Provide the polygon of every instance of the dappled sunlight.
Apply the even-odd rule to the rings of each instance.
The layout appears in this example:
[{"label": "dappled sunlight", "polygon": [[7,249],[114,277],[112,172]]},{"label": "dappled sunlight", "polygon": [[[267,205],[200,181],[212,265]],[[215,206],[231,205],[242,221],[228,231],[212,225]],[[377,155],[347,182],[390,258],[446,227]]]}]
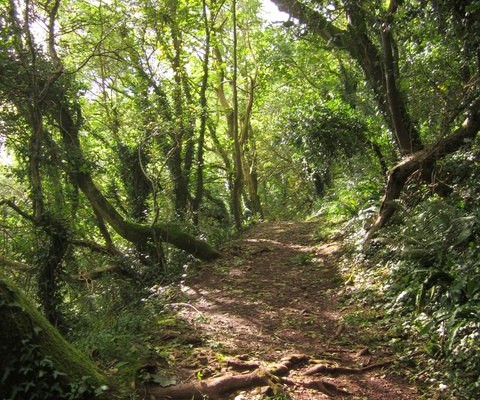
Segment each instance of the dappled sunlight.
[{"label": "dappled sunlight", "polygon": [[[354,399],[419,398],[408,379],[415,376],[428,386],[421,398],[480,398],[480,122],[480,1],[395,1],[231,0],[227,1],[7,0],[0,2],[0,264],[3,286],[0,356],[3,369],[0,399],[81,399],[85,398],[228,399],[226,393],[236,393],[236,400],[280,399],[313,400],[350,394]],[[86,355],[83,361],[70,352],[56,360],[49,345],[48,335],[63,349],[62,334]],[[41,324],[25,322],[37,312],[35,306],[25,310],[11,296],[17,289],[29,296],[46,320]],[[243,356],[238,364],[254,359],[252,373],[232,369],[228,356]],[[256,386],[257,393],[238,393],[238,381]],[[308,364],[321,366],[315,377],[305,375]],[[87,367],[71,374],[72,359]],[[116,390],[103,394],[107,380]]]},{"label": "dappled sunlight", "polygon": [[[247,354],[249,358],[266,362],[275,362],[292,354],[304,354],[340,365],[364,365],[373,361],[370,352],[351,343],[344,345],[355,332],[345,332],[346,326],[342,320],[337,305],[338,294],[343,290],[342,279],[337,268],[337,262],[342,252],[341,244],[336,242],[318,243],[313,239],[314,223],[299,223],[273,222],[256,225],[223,249],[225,256],[221,260],[205,265],[199,275],[187,276],[181,287],[184,304],[178,308],[178,315],[187,322],[204,341],[204,345],[221,353],[231,355]],[[391,383],[385,375],[374,372],[364,378],[351,375],[336,377],[332,382],[354,393],[370,393],[377,392],[391,395],[397,392],[399,399],[411,398],[404,386]],[[324,399],[323,394],[317,391],[302,389],[295,392],[296,399]],[[292,376],[298,376],[302,371],[292,371]],[[245,399],[254,399],[245,394]]]},{"label": "dappled sunlight", "polygon": [[[302,244],[311,241],[311,225],[305,225],[305,232],[297,232],[293,235],[292,223],[282,222],[255,226],[255,236],[250,237],[247,232],[244,238],[235,241],[233,255],[219,262],[220,272],[208,271],[198,283],[194,277],[190,283],[188,277],[182,288],[188,299],[202,314],[195,313],[189,308],[183,308],[180,314],[195,326],[213,335],[221,335],[223,344],[233,349],[244,348],[254,346],[253,350],[269,353],[272,358],[280,345],[284,351],[305,351],[312,348],[311,340],[332,334],[336,328],[335,316],[330,307],[324,307],[326,290],[331,289],[330,277],[323,279],[320,266],[315,267],[313,263],[322,260],[323,255],[312,246]],[[317,296],[318,291],[323,293],[322,297]],[[321,348],[321,340],[319,340],[319,352]],[[334,302],[332,297],[328,302]]]}]

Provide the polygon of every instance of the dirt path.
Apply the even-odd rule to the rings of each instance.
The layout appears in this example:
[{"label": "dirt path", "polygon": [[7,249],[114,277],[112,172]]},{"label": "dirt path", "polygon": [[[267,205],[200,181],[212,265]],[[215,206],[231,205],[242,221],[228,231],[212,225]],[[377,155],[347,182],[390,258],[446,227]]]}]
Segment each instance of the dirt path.
[{"label": "dirt path", "polygon": [[[331,382],[333,391],[324,391],[293,384],[284,386],[291,399],[327,399],[334,395],[352,399],[415,399],[419,396],[406,381],[391,375],[386,367],[361,370],[362,367],[393,360],[386,352],[371,352],[354,339],[346,344],[340,340],[343,334],[337,302],[342,281],[336,269],[336,260],[341,254],[340,243],[319,244],[314,238],[315,223],[281,222],[266,222],[255,225],[223,249],[225,257],[214,263],[206,264],[196,276],[186,278],[182,286],[183,298],[177,305],[180,316],[193,326],[197,335],[202,338],[202,345],[194,350],[195,360],[186,362],[198,367],[195,378],[205,378],[226,373],[235,368],[235,362],[228,362],[227,358],[241,355],[239,365],[260,365],[264,367],[292,354],[306,354],[311,361],[291,370],[288,379],[292,382],[305,382],[311,379],[319,379],[327,385]],[[266,398],[256,389],[222,397],[226,399],[246,400]],[[317,364],[325,365],[322,373],[314,378],[303,375],[306,370]],[[355,338],[355,332],[348,332],[350,338]],[[336,392],[336,388],[347,393]]]}]

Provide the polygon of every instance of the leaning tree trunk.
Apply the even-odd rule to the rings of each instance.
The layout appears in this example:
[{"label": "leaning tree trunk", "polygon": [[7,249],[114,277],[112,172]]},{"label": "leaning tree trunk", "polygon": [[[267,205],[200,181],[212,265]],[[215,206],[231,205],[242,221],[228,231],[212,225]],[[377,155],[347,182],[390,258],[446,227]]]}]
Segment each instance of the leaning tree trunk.
[{"label": "leaning tree trunk", "polygon": [[40,399],[44,400],[53,399],[93,399],[97,393],[106,388],[106,380],[95,368],[93,364],[83,355],[71,346],[49,322],[41,315],[30,301],[10,283],[0,279],[0,374],[2,378],[0,382],[0,399]]},{"label": "leaning tree trunk", "polygon": [[[105,197],[95,184],[88,170],[88,163],[85,158],[82,150],[78,133],[79,127],[67,105],[57,96],[52,96],[52,116],[58,124],[64,141],[65,153],[68,158],[70,176],[87,198],[95,211],[123,238],[136,245],[150,243],[154,245],[159,241],[168,243],[200,259],[207,260],[218,258],[221,254],[204,241],[200,240],[185,232],[178,225],[170,224],[162,224],[158,223],[152,226],[135,223],[126,220],[112,205]],[[76,113],[81,114],[80,109]],[[81,115],[76,118],[81,119]]]},{"label": "leaning tree trunk", "polygon": [[[366,241],[371,240],[378,230],[386,224],[395,211],[395,202],[400,196],[404,186],[410,177],[417,172],[423,173],[425,168],[431,171],[431,165],[448,155],[453,153],[467,143],[471,143],[478,133],[480,129],[480,100],[471,106],[470,114],[459,128],[450,135],[441,139],[431,146],[411,155],[400,162],[393,168],[389,171],[386,190],[377,219],[372,227],[368,232],[366,236]],[[439,185],[444,186],[440,181]],[[435,191],[435,187],[431,188]]]}]

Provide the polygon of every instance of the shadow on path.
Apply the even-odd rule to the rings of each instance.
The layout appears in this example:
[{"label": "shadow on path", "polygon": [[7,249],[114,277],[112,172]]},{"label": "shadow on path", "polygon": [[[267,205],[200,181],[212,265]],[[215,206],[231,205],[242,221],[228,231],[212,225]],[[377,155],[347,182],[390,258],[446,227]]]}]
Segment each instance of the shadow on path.
[{"label": "shadow on path", "polygon": [[[339,326],[340,315],[337,305],[337,294],[342,287],[342,280],[336,266],[336,260],[340,257],[342,250],[340,242],[318,244],[313,235],[317,223],[280,222],[276,221],[256,224],[222,249],[225,255],[221,260],[203,265],[199,273],[187,278],[181,287],[186,307],[179,307],[179,316],[189,322],[208,348],[234,355],[246,354],[251,358],[267,362],[277,361],[287,354],[300,353],[335,364],[353,368],[376,361],[359,354],[359,348],[353,345],[346,348],[335,341]],[[354,399],[416,399],[415,391],[405,382],[386,375],[382,370],[372,372],[324,378],[352,393]],[[325,394],[305,389],[292,389],[289,393],[292,399],[324,399],[329,397]],[[257,399],[246,393],[236,399]]]}]

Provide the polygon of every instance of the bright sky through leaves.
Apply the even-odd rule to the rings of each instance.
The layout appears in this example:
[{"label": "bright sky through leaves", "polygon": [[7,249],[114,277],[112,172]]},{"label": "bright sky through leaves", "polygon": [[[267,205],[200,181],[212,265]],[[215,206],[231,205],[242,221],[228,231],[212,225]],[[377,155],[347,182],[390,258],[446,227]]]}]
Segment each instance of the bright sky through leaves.
[{"label": "bright sky through leaves", "polygon": [[263,18],[269,22],[276,22],[288,20],[289,17],[287,13],[281,12],[280,12],[275,4],[269,0],[262,0],[262,8],[263,10],[262,14]]}]

